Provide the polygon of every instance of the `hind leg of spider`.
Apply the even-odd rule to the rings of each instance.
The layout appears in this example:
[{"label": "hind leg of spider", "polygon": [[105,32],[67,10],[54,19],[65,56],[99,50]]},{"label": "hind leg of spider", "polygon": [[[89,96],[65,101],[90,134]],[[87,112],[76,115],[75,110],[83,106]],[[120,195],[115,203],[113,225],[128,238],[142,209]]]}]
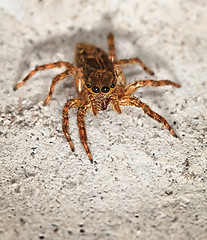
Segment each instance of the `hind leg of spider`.
[{"label": "hind leg of spider", "polygon": [[114,36],[112,33],[109,33],[108,36],[108,42],[109,54],[109,58],[112,62],[113,64],[116,60],[115,51]]},{"label": "hind leg of spider", "polygon": [[22,81],[15,85],[13,89],[16,90],[19,88],[29,80],[33,75],[39,71],[45,70],[48,69],[63,67],[65,67],[69,69],[69,68],[73,67],[73,65],[67,62],[62,61],[56,62],[42,65],[38,66],[27,75]]},{"label": "hind leg of spider", "polygon": [[147,86],[148,84],[148,86],[157,87],[168,85],[170,85],[174,87],[179,88],[180,86],[180,85],[171,81],[167,80],[157,80],[159,81],[153,80],[137,80],[139,81],[135,81],[129,84],[125,89],[125,95],[130,95],[135,92],[138,88]]},{"label": "hind leg of spider", "polygon": [[109,33],[108,38],[108,44],[109,54],[109,58],[113,64],[115,75],[116,73],[117,81],[118,85],[124,86],[126,85],[126,81],[120,64],[116,64],[115,47],[114,39],[114,35],[111,33]]},{"label": "hind leg of spider", "polygon": [[153,111],[152,110],[149,106],[138,99],[138,98],[130,96],[124,96],[120,101],[120,105],[131,106],[133,105],[139,108],[142,108],[145,113],[150,117],[160,123],[166,128],[167,128],[174,137],[178,137],[169,124],[166,120],[165,118]]},{"label": "hind leg of spider", "polygon": [[68,117],[69,113],[69,109],[72,108],[79,107],[81,104],[81,99],[72,99],[68,100],[64,106],[62,114],[63,119],[62,120],[62,129],[67,140],[67,141],[69,144],[72,151],[75,151],[74,145],[69,134],[69,121]]},{"label": "hind leg of spider", "polygon": [[47,97],[44,102],[44,105],[47,105],[49,102],[51,98],[54,91],[55,85],[60,81],[67,77],[76,73],[77,69],[78,68],[72,67],[69,69],[68,69],[62,73],[61,73],[55,77],[53,78],[50,88],[49,93]]},{"label": "hind leg of spider", "polygon": [[142,67],[144,71],[151,75],[154,75],[154,72],[150,69],[138,58],[132,58],[130,59],[122,59],[117,61],[116,63],[120,65],[126,66],[130,64],[138,64]]},{"label": "hind leg of spider", "polygon": [[86,113],[87,109],[88,111],[88,106],[86,105],[82,105],[82,106],[78,108],[77,119],[77,121],[79,129],[79,133],[81,142],[83,145],[91,163],[93,163],[93,159],[89,148],[88,145],[87,141],[87,137],[85,125],[84,117]]}]

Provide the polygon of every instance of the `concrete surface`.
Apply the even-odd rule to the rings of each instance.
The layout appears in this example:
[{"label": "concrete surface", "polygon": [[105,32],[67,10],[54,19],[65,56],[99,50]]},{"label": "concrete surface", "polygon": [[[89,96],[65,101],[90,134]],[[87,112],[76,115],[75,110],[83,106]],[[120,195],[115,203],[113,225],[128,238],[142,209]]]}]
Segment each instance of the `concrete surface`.
[{"label": "concrete surface", "polygon": [[[1,47],[0,68],[0,145],[0,239],[6,240],[41,239],[153,239],[200,240],[207,239],[207,205],[206,182],[207,138],[207,81],[207,5],[206,1],[177,0],[173,1],[152,0],[144,1],[131,0],[127,1],[68,1],[64,0],[38,1],[7,1],[0,2],[0,43]],[[91,165],[79,140],[75,109],[70,111],[70,130],[76,149],[75,153],[71,152],[61,130],[61,112],[66,99],[76,95],[72,79],[65,80],[57,86],[54,96],[49,106],[43,107],[42,103],[47,94],[51,80],[61,69],[41,72],[35,76],[23,87],[14,93],[12,87],[37,65],[62,60],[73,62],[75,44],[79,41],[88,41],[107,50],[106,36],[109,31],[114,31],[118,58],[126,58],[138,56],[155,71],[155,79],[170,79],[181,84],[183,88],[175,89],[171,87],[153,88],[147,87],[139,90],[135,95],[167,119],[181,139],[174,139],[168,131],[144,114],[140,109],[125,107],[121,116],[109,109],[95,117],[88,113],[86,120],[89,143],[95,162]],[[150,78],[137,66],[126,68],[125,74],[128,82],[138,79]]]}]

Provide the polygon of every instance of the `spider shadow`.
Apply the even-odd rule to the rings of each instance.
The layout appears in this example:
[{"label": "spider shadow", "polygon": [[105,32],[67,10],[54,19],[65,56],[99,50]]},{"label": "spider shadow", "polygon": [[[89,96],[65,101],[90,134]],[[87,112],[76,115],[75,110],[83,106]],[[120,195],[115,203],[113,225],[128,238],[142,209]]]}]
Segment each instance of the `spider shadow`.
[{"label": "spider shadow", "polygon": [[[159,65],[168,70],[169,73],[176,82],[177,78],[167,63],[154,53],[150,52],[145,49],[144,44],[141,46],[136,44],[137,35],[121,30],[117,31],[116,29],[114,32],[109,19],[106,19],[99,27],[90,31],[79,29],[76,33],[70,34],[71,33],[52,36],[49,36],[48,39],[35,43],[31,39],[25,44],[26,46],[23,52],[22,60],[19,65],[16,83],[25,76],[21,73],[29,73],[35,66],[31,67],[32,63],[36,65],[40,65],[53,62],[60,61],[67,61],[74,64],[74,51],[76,43],[81,42],[87,42],[95,45],[103,49],[108,53],[107,40],[107,36],[109,32],[113,32],[115,36],[115,41],[117,52],[117,59],[121,59],[120,55],[126,58],[121,51],[121,47],[119,50],[119,44],[129,43],[129,41],[132,43],[133,53],[136,53],[130,56],[128,54],[127,57],[138,57],[144,61],[150,68],[158,62],[159,62]],[[65,79],[57,85],[53,97],[54,99],[57,96],[58,101],[65,102],[68,97],[64,95],[73,96],[77,94],[73,85],[73,79]],[[133,66],[133,71],[126,73],[126,79],[131,78],[133,81],[137,79],[143,79],[142,75],[152,79],[156,79],[156,78],[147,76],[147,74],[140,68],[136,66]],[[49,72],[48,82],[43,84],[45,85],[47,90],[45,90],[45,87],[41,89],[40,95],[47,95],[52,79],[50,76],[54,76],[58,74],[50,75]],[[154,90],[147,93],[154,96],[157,95]],[[73,29],[68,28],[68,32],[73,32]],[[44,96],[42,96],[40,100],[44,100]],[[32,82],[32,78],[28,83]],[[141,77],[138,77],[140,73]],[[126,83],[129,83],[128,79]],[[156,69],[154,69],[156,73]]]}]

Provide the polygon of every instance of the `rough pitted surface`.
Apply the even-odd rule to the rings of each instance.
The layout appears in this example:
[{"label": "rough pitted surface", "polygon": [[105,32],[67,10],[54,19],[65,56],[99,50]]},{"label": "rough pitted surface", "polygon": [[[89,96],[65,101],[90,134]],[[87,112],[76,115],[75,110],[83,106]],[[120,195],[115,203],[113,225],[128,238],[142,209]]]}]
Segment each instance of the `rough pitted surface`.
[{"label": "rough pitted surface", "polygon": [[[84,239],[88,240],[99,239],[138,239],[157,240],[161,239],[192,240],[207,240],[207,195],[206,191],[207,141],[207,69],[206,65],[207,33],[207,3],[203,1],[178,0],[174,1],[160,1],[156,0],[142,1],[133,0],[127,1],[79,1],[75,0],[49,1],[7,1],[0,2],[0,43],[1,47],[0,64],[0,199],[0,239],[5,240],[44,239]],[[74,62],[74,47],[77,42],[88,42],[96,45],[107,51],[107,34],[112,31],[115,35],[117,59],[139,56],[155,73],[154,79],[169,79],[183,85],[178,89],[167,86],[158,88],[146,87],[137,91],[135,95],[157,112],[166,118],[180,138],[174,139],[169,132],[138,109],[131,107],[124,107],[121,116],[109,109],[94,117],[91,113],[87,114],[86,121],[89,143],[95,162],[91,164],[80,142],[76,122],[76,109],[72,109],[69,115],[70,131],[76,150],[72,153],[64,137],[61,127],[61,114],[63,106],[67,99],[76,96],[72,78],[66,79],[57,86],[51,102],[47,107],[42,106],[43,101],[47,95],[52,77],[60,73],[62,69],[41,72],[32,77],[25,86],[14,92],[12,87],[37,65],[61,60]],[[128,82],[150,77],[136,64],[124,70]]]}]

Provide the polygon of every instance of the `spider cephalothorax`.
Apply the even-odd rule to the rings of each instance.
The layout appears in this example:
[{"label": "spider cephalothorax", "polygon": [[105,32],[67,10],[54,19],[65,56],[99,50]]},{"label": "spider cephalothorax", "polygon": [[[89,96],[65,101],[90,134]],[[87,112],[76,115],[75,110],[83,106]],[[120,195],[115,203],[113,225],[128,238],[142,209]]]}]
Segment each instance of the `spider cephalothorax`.
[{"label": "spider cephalothorax", "polygon": [[93,110],[94,114],[101,110],[106,110],[113,94],[116,89],[116,79],[113,73],[105,70],[98,70],[94,72],[91,72],[86,81],[86,86],[88,90],[88,98],[92,101],[94,101],[96,107],[96,111]]},{"label": "spider cephalothorax", "polygon": [[107,95],[112,93],[115,91],[116,83],[117,83],[116,80],[115,75],[111,72],[104,70],[98,70],[94,72],[91,72],[86,81],[86,86],[91,94],[107,94]]},{"label": "spider cephalothorax", "polygon": [[53,93],[55,85],[60,81],[66,77],[73,75],[75,76],[75,85],[79,98],[69,99],[66,103],[63,109],[63,122],[62,124],[63,132],[73,152],[74,148],[69,132],[68,113],[70,108],[78,107],[77,116],[77,121],[79,129],[80,139],[86,151],[91,162],[94,162],[88,146],[84,118],[87,111],[91,110],[95,116],[100,111],[106,110],[109,105],[118,113],[121,113],[121,106],[135,106],[143,109],[143,110],[148,116],[161,123],[167,128],[174,137],[178,137],[177,136],[164,117],[152,111],[150,107],[137,98],[130,95],[139,88],[147,85],[155,87],[167,85],[170,85],[178,88],[180,85],[168,80],[141,80],[135,81],[127,85],[121,67],[130,64],[138,63],[148,74],[153,75],[154,73],[138,58],[116,60],[113,34],[109,34],[108,38],[109,56],[101,49],[95,46],[85,43],[78,43],[76,46],[75,67],[70,63],[61,61],[38,66],[31,72],[19,83],[13,88],[15,90],[22,86],[25,82],[37,72],[41,70],[49,69],[62,66],[66,67],[66,70],[53,78],[48,95],[43,104],[48,104]]}]

